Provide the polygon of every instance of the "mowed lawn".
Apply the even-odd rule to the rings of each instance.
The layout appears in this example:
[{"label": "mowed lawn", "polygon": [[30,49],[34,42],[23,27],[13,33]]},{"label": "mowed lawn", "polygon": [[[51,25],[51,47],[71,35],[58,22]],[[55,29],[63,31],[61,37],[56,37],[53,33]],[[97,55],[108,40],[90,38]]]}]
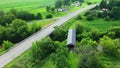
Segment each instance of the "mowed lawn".
[{"label": "mowed lawn", "polygon": [[7,10],[11,9],[12,8],[24,10],[29,10],[35,8],[44,7],[45,6],[55,4],[53,3],[57,0],[0,0],[0,9]]}]

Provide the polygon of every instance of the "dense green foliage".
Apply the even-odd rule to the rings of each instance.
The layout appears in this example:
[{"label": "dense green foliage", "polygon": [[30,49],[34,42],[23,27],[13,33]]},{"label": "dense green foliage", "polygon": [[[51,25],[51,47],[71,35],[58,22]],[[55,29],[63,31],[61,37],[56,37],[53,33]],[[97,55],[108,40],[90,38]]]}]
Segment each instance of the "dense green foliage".
[{"label": "dense green foliage", "polygon": [[47,14],[49,15],[46,15],[47,20],[48,18],[52,18],[53,17],[52,14]]},{"label": "dense green foliage", "polygon": [[11,24],[9,24],[6,26],[1,26],[0,24],[0,45],[4,40],[8,40],[14,43],[15,43],[19,42],[27,37],[40,29],[42,28],[40,26],[36,24],[32,24],[31,28],[28,28],[28,26],[26,22],[20,19],[16,19],[14,20],[13,20]]},{"label": "dense green foliage", "polygon": [[89,38],[85,38],[78,44],[79,48],[79,53],[83,54],[82,55],[79,63],[78,68],[92,68],[90,67],[95,68],[103,68],[103,67],[100,62],[99,58],[99,54],[97,52],[97,43],[91,39]]},{"label": "dense green foliage", "polygon": [[[18,63],[16,63],[10,67],[16,68],[20,67],[33,68],[38,68],[35,66],[39,65],[37,66],[40,68],[44,66],[48,67],[53,66],[56,68],[69,68],[72,66],[69,64],[75,63],[71,61],[73,60],[79,60],[78,64],[73,64],[79,68],[107,68],[106,64],[107,65],[114,65],[113,61],[116,62],[118,61],[118,63],[116,63],[117,67],[119,68],[120,61],[119,63],[120,57],[120,39],[119,41],[120,35],[120,28],[119,23],[115,24],[113,20],[112,23],[110,23],[111,21],[113,19],[115,20],[117,18],[113,17],[112,19],[112,17],[108,15],[109,12],[104,11],[106,12],[100,13],[92,10],[97,9],[95,8],[90,11],[89,11],[82,16],[83,15],[78,16],[75,18],[69,21],[65,24],[63,26],[59,27],[56,26],[54,31],[53,32],[50,36],[50,38],[48,37],[39,41],[35,42],[30,50],[28,50],[29,54],[28,52],[27,57],[25,57],[19,60]],[[77,20],[77,24],[75,26],[77,36],[76,37],[76,46],[71,52],[66,46],[66,42],[68,30],[70,28],[76,23]],[[100,31],[96,29],[95,27],[106,28],[106,30]],[[79,58],[74,57],[70,58],[71,57],[70,54],[77,54],[75,55]],[[95,28],[93,28],[92,28],[86,25],[85,25],[87,20],[88,25],[90,25]],[[97,27],[96,24],[94,21],[96,19],[97,19]],[[114,13],[114,6],[110,11],[112,10]],[[112,64],[107,63],[107,62],[111,62],[112,60]],[[110,21],[106,23],[104,20],[109,21]],[[69,4],[63,4],[66,6]],[[102,20],[102,22],[99,22],[99,20]],[[81,24],[82,21],[85,24]],[[116,65],[115,67],[113,66],[112,68],[116,68]],[[35,29],[34,29],[33,32],[37,30]],[[112,59],[117,59],[117,61],[115,60]],[[101,10],[100,8],[96,8]],[[102,25],[98,25],[102,23]],[[112,24],[111,26],[108,25],[111,24]],[[112,27],[113,28],[107,28],[110,27]],[[113,27],[114,25],[116,27]],[[36,26],[35,23],[34,25]],[[107,24],[108,26],[105,25]],[[3,28],[5,27],[0,27]],[[32,31],[31,29],[30,32]],[[63,0],[65,1],[67,0]],[[104,1],[106,0],[102,0]],[[109,13],[111,14],[111,12]],[[115,9],[116,11],[116,8]],[[100,18],[102,19],[99,19]],[[111,57],[113,58],[110,58]]]},{"label": "dense green foliage", "polygon": [[105,1],[107,0],[102,0],[102,2],[100,4],[100,8],[102,9],[107,9],[107,11],[105,10],[104,13],[105,11],[107,15],[110,16],[111,19],[116,20],[120,19],[120,11],[119,13],[120,9],[120,4],[119,6],[120,2],[119,0],[111,0]]},{"label": "dense green foliage", "polygon": [[52,53],[56,51],[56,49],[58,46],[54,44],[54,42],[49,38],[45,39],[42,39],[45,41],[39,41],[35,43],[33,43],[33,45],[30,51],[31,58],[32,58],[31,62],[34,63],[32,62],[36,63],[39,62],[43,59],[50,55]]},{"label": "dense green foliage", "polygon": [[0,10],[0,25],[6,26],[8,24],[12,23],[13,20],[17,19],[21,19],[27,21],[33,20],[38,19],[36,20],[42,19],[42,15],[39,13],[36,14],[38,15],[35,15],[26,11],[17,11],[16,9],[12,9],[8,12],[4,12],[3,10]]},{"label": "dense green foliage", "polygon": [[[73,54],[75,53],[77,57],[79,57],[80,58],[76,60],[79,60],[78,64],[76,64],[78,68],[84,68],[82,67],[91,68],[104,68],[104,64],[107,64],[105,62],[103,65],[102,61],[104,61],[105,60],[101,60],[101,56],[108,58],[107,56],[113,57],[115,58],[117,57],[118,59],[120,54],[119,45],[119,41],[117,40],[111,39],[107,37],[107,39],[105,39],[104,35],[108,35],[108,33],[109,33],[109,37],[114,36],[115,39],[115,36],[117,35],[110,33],[111,31],[109,30],[115,29],[117,31],[113,31],[112,32],[116,32],[119,31],[114,28],[118,28],[119,27],[111,28],[107,31],[103,33],[100,32],[96,30],[96,31],[90,29],[84,25],[78,24],[76,26],[77,35],[81,37],[82,38],[77,38],[81,40],[79,41],[78,39],[77,42],[78,42],[75,48],[72,53]],[[14,65],[12,66],[19,67],[17,64],[24,64],[26,63],[30,66],[23,65],[23,67],[36,67],[34,66],[39,65],[39,67],[41,67],[47,64],[46,68],[47,67],[49,67],[49,64],[46,63],[50,62],[49,63],[57,68],[62,67],[70,68],[71,66],[70,64],[72,60],[76,59],[74,58],[70,58],[69,53],[70,55],[70,53],[65,45],[66,39],[67,38],[62,37],[62,35],[65,36],[66,35],[67,37],[67,31],[73,23],[72,24],[73,20],[70,21],[61,27],[55,27],[55,31],[52,33],[56,35],[51,36],[51,38],[46,38],[40,41],[38,41],[35,43],[33,43],[33,45],[29,53],[27,54],[29,57],[29,61],[27,57],[25,59],[24,57],[24,62],[20,61],[18,61],[18,63]],[[114,51],[115,53],[116,51],[116,56],[112,56],[114,52],[114,55],[115,55]],[[55,36],[56,38],[53,42],[53,39]],[[98,47],[99,45],[100,44],[101,47]],[[63,33],[61,36],[61,34],[59,33]],[[63,30],[65,33],[64,35]],[[116,37],[116,38],[120,38],[118,37]],[[56,39],[57,41],[57,42],[55,41]],[[109,42],[109,43],[106,42],[110,41]],[[117,45],[115,44],[118,43]],[[105,54],[106,56],[103,55]],[[99,41],[100,43],[98,43]],[[22,58],[21,60],[23,60]],[[25,61],[26,59],[27,61]],[[75,19],[76,21],[76,18]],[[61,40],[62,39],[64,40]],[[62,41],[64,42],[61,42]]]},{"label": "dense green foliage", "polygon": [[[56,51],[56,52],[51,55],[51,60],[52,60],[52,62],[56,65],[57,68],[61,68],[62,67],[62,68],[70,68],[70,65],[69,65],[69,55],[68,54],[69,52],[68,52],[68,48],[65,47],[65,45],[62,45],[62,44],[61,45],[58,45],[59,47]],[[64,46],[64,47],[63,47]]]},{"label": "dense green foliage", "polygon": [[117,40],[113,40],[110,38],[106,36],[104,36],[104,37],[100,39],[100,44],[102,45],[103,49],[103,53],[107,54],[106,55],[120,58],[119,52],[118,52],[120,45],[118,42],[119,42],[118,38]]},{"label": "dense green foliage", "polygon": [[6,50],[13,46],[13,45],[14,44],[9,41],[3,41],[2,46],[3,44],[3,49]]}]

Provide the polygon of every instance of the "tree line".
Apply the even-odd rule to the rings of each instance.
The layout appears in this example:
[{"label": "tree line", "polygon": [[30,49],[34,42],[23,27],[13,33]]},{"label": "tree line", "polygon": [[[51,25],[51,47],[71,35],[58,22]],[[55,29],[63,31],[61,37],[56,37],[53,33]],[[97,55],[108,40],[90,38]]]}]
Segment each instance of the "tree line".
[{"label": "tree line", "polygon": [[110,21],[110,20],[114,21],[115,20],[119,20],[120,18],[120,11],[119,13],[120,9],[120,1],[118,0],[102,0],[100,4],[101,5],[98,5],[94,8],[87,12],[86,12],[84,16],[86,16],[88,21],[91,21],[98,18],[102,18],[106,21]]},{"label": "tree line", "polygon": [[0,24],[0,45],[1,43],[4,49],[4,41],[8,41],[13,43],[17,43],[29,36],[40,29],[41,29],[41,26],[36,24],[31,24],[31,28],[30,25],[28,25],[24,20],[18,19],[14,19],[16,20],[13,20],[11,24],[9,24],[6,26],[1,26]]},{"label": "tree line", "polygon": [[54,7],[48,6],[46,6],[46,11],[50,12],[50,11],[54,12],[56,8],[57,9],[58,9],[62,7],[62,6],[66,7],[72,5],[70,4],[77,1],[81,3],[81,4],[85,1],[83,0],[56,0],[54,4]]},{"label": "tree line", "polygon": [[2,10],[0,10],[0,25],[4,26],[8,24],[12,23],[13,20],[17,19],[21,19],[26,21],[35,20],[35,19],[38,20],[42,19],[42,17],[41,13],[37,13],[37,15],[35,15],[26,11],[20,10],[22,11],[19,11],[15,9],[11,9],[10,11],[6,12]]}]

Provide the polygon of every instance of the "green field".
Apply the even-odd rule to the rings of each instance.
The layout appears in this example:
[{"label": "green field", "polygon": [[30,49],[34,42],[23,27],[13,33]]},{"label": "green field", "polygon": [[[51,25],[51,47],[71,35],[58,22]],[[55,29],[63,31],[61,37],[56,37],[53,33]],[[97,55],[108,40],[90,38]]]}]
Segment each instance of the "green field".
[{"label": "green field", "polygon": [[[30,10],[34,8],[38,8],[50,5],[53,5],[56,0],[0,0],[0,9],[7,10],[8,10],[12,8],[24,10]],[[99,2],[102,0],[85,0],[87,1],[95,3],[93,2]]]},{"label": "green field", "polygon": [[0,0],[0,9],[7,11],[11,10],[10,9],[25,10],[31,13],[36,14],[37,14],[39,11],[42,15],[44,19],[46,15],[49,14],[53,14],[54,17],[57,17],[66,15],[70,12],[72,12],[81,8],[87,6],[86,2],[90,2],[95,3],[95,2],[99,2],[102,0],[86,0],[84,4],[83,2],[83,5],[78,7],[71,6],[67,7],[69,8],[69,11],[67,12],[57,12],[51,13],[53,12],[47,12],[46,10],[46,6],[50,6],[48,5],[53,6],[54,6],[54,4],[56,0]]},{"label": "green field", "polygon": [[55,0],[0,0],[0,9],[7,10],[8,10],[12,8],[23,10],[29,10],[42,7],[49,5],[50,5],[54,4]]},{"label": "green field", "polygon": [[95,20],[91,21],[87,21],[83,19],[84,20],[76,20],[74,23],[71,27],[74,28],[76,24],[80,24],[79,23],[92,28],[92,29],[96,29],[100,31],[104,31],[103,32],[107,30],[112,27],[116,26],[120,26],[120,20],[114,21],[105,21],[102,19]]}]

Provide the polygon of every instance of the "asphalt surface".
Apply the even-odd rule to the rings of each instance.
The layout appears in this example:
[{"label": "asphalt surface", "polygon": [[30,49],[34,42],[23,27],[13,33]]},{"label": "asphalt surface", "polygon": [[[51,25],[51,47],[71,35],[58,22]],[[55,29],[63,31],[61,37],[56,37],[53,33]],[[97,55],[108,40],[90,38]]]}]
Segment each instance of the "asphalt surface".
[{"label": "asphalt surface", "polygon": [[82,12],[92,8],[95,7],[96,3],[95,5],[91,5],[87,7],[85,7],[72,13],[68,14],[68,15],[63,17],[56,21],[52,24],[45,28],[35,33],[29,37],[22,41],[17,44],[7,52],[1,56],[0,57],[0,68],[2,68],[6,65],[12,61],[17,57],[20,55],[32,46],[32,43],[38,40],[40,40],[45,37],[47,36],[54,31],[54,27],[56,26],[60,26],[61,25],[73,17],[77,15]]}]

